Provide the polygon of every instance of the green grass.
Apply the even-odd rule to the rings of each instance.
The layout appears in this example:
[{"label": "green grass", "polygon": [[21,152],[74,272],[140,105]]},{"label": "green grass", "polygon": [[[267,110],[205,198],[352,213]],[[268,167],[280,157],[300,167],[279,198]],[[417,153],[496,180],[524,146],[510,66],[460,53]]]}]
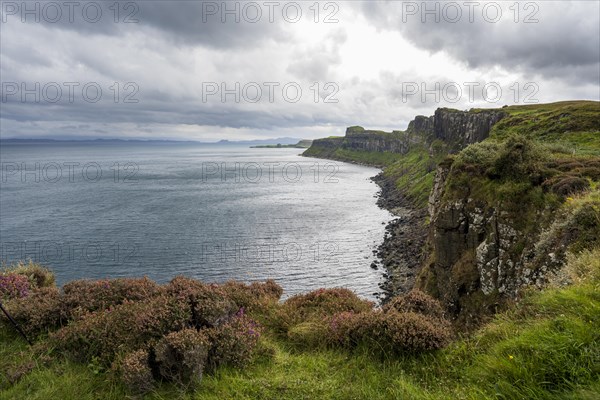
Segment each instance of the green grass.
[{"label": "green grass", "polygon": [[574,154],[583,155],[600,155],[600,102],[586,101],[571,101],[547,104],[505,107],[502,110],[510,115],[503,119],[492,128],[491,137],[495,139],[503,139],[512,134],[521,134],[549,143],[558,143],[570,148]]},{"label": "green grass", "polygon": [[357,151],[341,148],[337,148],[333,154],[336,159],[343,161],[348,161],[383,167],[387,166],[402,158],[401,154],[394,153],[380,152]]},{"label": "green grass", "polygon": [[394,180],[398,189],[408,197],[417,207],[426,207],[433,184],[437,164],[441,161],[444,155],[434,156],[432,157],[424,147],[415,146],[405,155],[385,169],[385,174]]},{"label": "green grass", "polygon": [[[574,286],[526,292],[520,303],[497,317],[472,336],[458,339],[447,348],[436,352],[384,360],[378,359],[362,349],[352,353],[335,349],[301,350],[273,334],[268,334],[262,339],[276,349],[275,356],[259,358],[243,371],[225,368],[212,375],[206,376],[196,391],[183,391],[169,384],[163,384],[144,398],[151,399],[401,399],[594,399],[600,396],[600,307],[600,249],[571,259],[569,267],[579,278]],[[44,362],[44,357],[33,353],[21,339],[5,327],[0,330],[0,368],[2,372],[0,399],[122,399],[128,396],[126,389],[109,373],[98,371],[96,367],[77,364],[59,358]],[[14,385],[7,384],[4,374],[15,366],[31,361],[35,367]]]}]

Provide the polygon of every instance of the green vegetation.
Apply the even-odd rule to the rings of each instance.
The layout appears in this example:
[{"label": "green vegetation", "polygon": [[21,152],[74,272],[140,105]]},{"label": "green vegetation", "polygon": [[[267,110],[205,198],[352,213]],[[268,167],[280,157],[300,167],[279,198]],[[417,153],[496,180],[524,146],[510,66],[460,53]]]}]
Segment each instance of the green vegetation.
[{"label": "green vegetation", "polygon": [[432,156],[426,148],[418,146],[414,146],[407,154],[401,157],[395,162],[387,167],[384,171],[385,175],[393,179],[398,189],[410,200],[418,207],[426,207],[429,195],[432,189],[437,165],[444,157],[443,153],[437,153]]},{"label": "green vegetation", "polygon": [[338,148],[333,154],[336,160],[347,161],[364,164],[384,167],[385,166],[389,166],[402,157],[402,155],[396,153],[378,152],[360,151]]},{"label": "green vegetation", "polygon": [[547,104],[518,106],[512,106],[503,108],[509,115],[494,126],[491,133],[491,138],[502,140],[513,134],[519,134],[548,143],[563,145],[566,150],[577,155],[600,155],[600,103],[589,101],[570,101]]},{"label": "green vegetation", "polygon": [[[596,329],[600,322],[600,248],[572,256],[564,271],[573,283],[569,286],[527,292],[517,306],[501,314],[471,337],[457,339],[445,349],[415,353],[407,352],[383,357],[366,344],[353,349],[318,345],[300,346],[266,322],[278,313],[264,309],[254,315],[261,315],[266,327],[252,361],[242,370],[233,365],[220,367],[214,373],[204,374],[201,384],[187,387],[177,384],[179,374],[173,382],[156,383],[145,398],[158,399],[177,397],[189,399],[290,399],[313,398],[336,399],[393,399],[400,398],[423,399],[596,399],[600,393],[600,332]],[[30,348],[4,324],[1,329],[0,368],[2,375],[0,399],[123,399],[131,394],[112,369],[105,368],[96,360],[80,363],[52,353]],[[322,299],[316,295],[298,297],[288,303],[288,311],[304,310],[304,316],[365,307],[348,293],[328,292]],[[188,354],[201,354],[207,339],[188,332],[178,337],[171,336],[159,346],[162,359],[171,359],[176,348],[196,348],[200,350]],[[439,308],[427,298],[417,296],[394,303],[388,307],[439,315]],[[126,360],[134,372],[138,373],[139,354]],[[127,376],[134,381],[144,374],[131,373]],[[284,303],[273,307],[281,309],[286,307]]]},{"label": "green vegetation", "polygon": [[250,146],[250,148],[299,148],[306,149],[310,147],[312,143],[312,140],[300,140],[298,143],[294,144],[287,144],[283,145],[279,143],[278,144],[258,145],[254,146]]}]

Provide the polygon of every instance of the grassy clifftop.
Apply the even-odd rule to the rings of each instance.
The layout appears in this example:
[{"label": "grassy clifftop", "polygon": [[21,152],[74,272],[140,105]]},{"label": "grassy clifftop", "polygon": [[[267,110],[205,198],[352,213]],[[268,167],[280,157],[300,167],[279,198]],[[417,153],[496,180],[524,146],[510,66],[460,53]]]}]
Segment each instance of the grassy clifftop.
[{"label": "grassy clifftop", "polygon": [[502,108],[510,115],[497,123],[492,129],[492,138],[503,139],[512,134],[518,134],[549,143],[562,144],[570,148],[577,154],[600,154],[600,103],[591,101],[569,101],[539,105],[513,106]]},{"label": "grassy clifftop", "polygon": [[[348,127],[346,137],[334,137],[315,140],[312,145],[303,155],[311,157],[324,158],[367,164],[384,168],[384,174],[396,182],[399,189],[418,207],[426,207],[429,194],[432,188],[436,165],[442,161],[448,149],[443,140],[435,137],[435,130],[443,129],[432,122],[430,129],[434,132],[390,132],[368,131],[361,127]],[[494,124],[489,132],[489,141],[502,142],[512,135],[523,135],[533,140],[552,145],[556,155],[600,156],[600,103],[591,101],[569,101],[548,104],[511,106],[495,109],[473,109],[468,112],[474,114],[494,112],[503,113],[504,117]],[[356,141],[379,143],[383,137],[397,142],[397,146],[387,145],[374,146],[370,149],[359,146]],[[441,109],[437,112],[440,116],[465,113],[457,110]],[[357,138],[351,137],[358,133],[364,134]],[[419,120],[426,120],[423,116]]]}]

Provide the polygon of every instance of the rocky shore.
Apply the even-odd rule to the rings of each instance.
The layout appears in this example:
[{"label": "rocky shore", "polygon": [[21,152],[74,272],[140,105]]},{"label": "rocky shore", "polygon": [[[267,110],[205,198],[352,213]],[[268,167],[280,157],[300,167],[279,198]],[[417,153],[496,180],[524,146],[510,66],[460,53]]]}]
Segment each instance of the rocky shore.
[{"label": "rocky shore", "polygon": [[396,217],[387,224],[384,240],[376,251],[380,261],[372,264],[372,268],[385,267],[384,280],[380,285],[383,293],[381,299],[382,303],[387,302],[393,296],[410,291],[413,287],[423,261],[423,254],[422,250],[425,244],[427,233],[425,222],[427,210],[415,208],[411,203],[397,188],[393,180],[387,177],[382,172],[371,179],[381,187],[377,202],[378,206],[391,212]]}]

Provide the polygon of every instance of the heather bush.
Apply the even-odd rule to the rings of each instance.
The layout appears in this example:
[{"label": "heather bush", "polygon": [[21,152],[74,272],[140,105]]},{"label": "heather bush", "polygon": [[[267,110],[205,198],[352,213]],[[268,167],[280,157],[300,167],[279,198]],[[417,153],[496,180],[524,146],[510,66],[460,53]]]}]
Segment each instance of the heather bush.
[{"label": "heather bush", "polygon": [[221,365],[230,365],[234,367],[243,367],[251,361],[254,355],[262,330],[260,326],[246,315],[242,308],[237,314],[224,324],[211,328],[205,330],[212,344],[209,354],[208,361],[208,366],[213,369]]},{"label": "heather bush", "polygon": [[344,288],[335,288],[331,289],[320,289],[304,294],[296,295],[287,299],[281,308],[278,318],[281,327],[286,331],[291,327],[299,323],[314,319],[320,320],[327,316],[346,311],[361,312],[371,310],[373,306],[372,302],[362,299],[353,292]]},{"label": "heather bush", "polygon": [[401,313],[406,312],[412,312],[424,315],[436,319],[442,319],[444,316],[444,310],[438,301],[420,290],[415,289],[404,295],[397,296],[391,299],[383,308],[384,312],[396,311]]},{"label": "heather bush", "polygon": [[210,347],[210,343],[206,334],[193,328],[189,328],[176,332],[170,333],[161,339],[154,348],[155,358],[161,378],[183,385],[200,382]]},{"label": "heather bush", "polygon": [[237,281],[229,281],[222,285],[228,297],[239,307],[243,307],[247,312],[258,311],[264,311],[266,307],[278,301],[283,293],[282,287],[272,280],[268,280],[264,282],[253,282],[248,285]]},{"label": "heather bush", "polygon": [[348,348],[354,348],[360,346],[365,346],[373,353],[384,356],[392,356],[404,353],[413,353],[438,349],[447,345],[450,340],[450,332],[448,325],[414,312],[407,312],[401,313],[393,310],[386,312],[378,311],[357,313],[342,313],[330,318],[328,322],[330,332],[328,338],[333,344]]},{"label": "heather bush", "polygon": [[143,349],[126,354],[118,367],[120,371],[122,380],[126,387],[132,392],[138,394],[143,394],[149,392],[154,387],[154,381],[152,371],[149,364],[149,354],[148,350]]},{"label": "heather bush", "polygon": [[192,315],[191,322],[197,328],[217,326],[225,321],[239,309],[233,301],[228,298],[226,290],[221,286],[213,284],[205,284],[196,280],[180,276],[175,278],[167,284],[165,289],[167,294],[187,303],[190,305]]},{"label": "heather bush", "polygon": [[7,300],[26,297],[29,293],[30,289],[30,285],[29,281],[27,277],[22,275],[11,273],[9,273],[4,275],[0,275],[0,300],[6,301]]},{"label": "heather bush", "polygon": [[136,301],[149,299],[159,294],[161,290],[160,286],[153,281],[147,278],[120,278],[122,279],[84,280],[77,280],[69,282],[63,286],[63,301],[65,309],[69,314],[80,314],[83,312],[91,312],[99,310],[103,310],[122,303],[125,301]]},{"label": "heather bush", "polygon": [[147,300],[134,302],[126,301],[119,305],[84,315],[80,318],[50,335],[49,339],[56,349],[78,360],[86,361],[96,357],[103,362],[111,361],[115,355],[150,346],[164,335],[170,332],[180,330],[186,326],[191,318],[191,311],[188,304],[170,296],[160,295]]},{"label": "heather bush", "polygon": [[[28,335],[44,333],[59,327],[66,319],[62,306],[60,291],[55,287],[43,287],[33,290],[27,297],[12,299],[5,304],[6,308],[15,320]],[[3,313],[0,318],[4,323],[8,323]]]},{"label": "heather bush", "polygon": [[565,176],[567,177],[562,177],[559,181],[552,185],[551,190],[556,194],[563,197],[585,191],[585,190],[589,189],[590,185],[589,181],[583,178],[570,176]]},{"label": "heather bush", "polygon": [[55,286],[55,277],[53,272],[46,268],[40,265],[35,263],[30,260],[28,263],[20,262],[5,269],[0,274],[1,275],[9,275],[15,274],[25,276],[28,280],[31,288],[38,288]]}]

